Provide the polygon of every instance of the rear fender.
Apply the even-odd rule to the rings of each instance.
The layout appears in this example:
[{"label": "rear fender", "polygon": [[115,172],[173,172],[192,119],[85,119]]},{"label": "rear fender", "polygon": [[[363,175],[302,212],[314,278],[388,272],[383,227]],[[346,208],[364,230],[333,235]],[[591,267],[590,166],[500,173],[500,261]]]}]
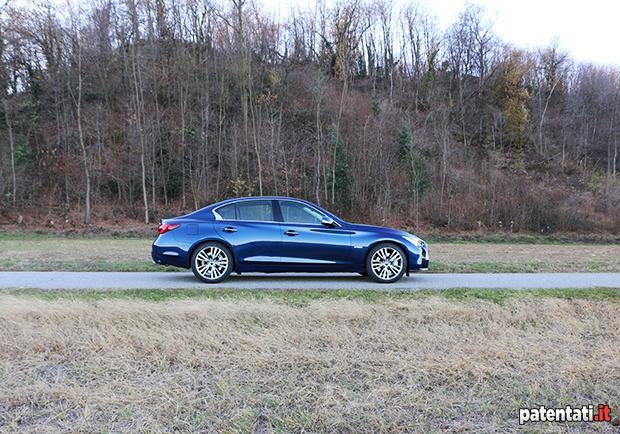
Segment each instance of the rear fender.
[{"label": "rear fender", "polygon": [[191,259],[195,250],[202,244],[208,242],[215,242],[223,245],[227,247],[230,251],[233,257],[233,263],[234,267],[233,270],[236,270],[238,268],[238,264],[237,264],[233,247],[229,243],[224,240],[220,238],[215,237],[211,236],[213,237],[208,237],[200,240],[196,242],[192,245],[188,251],[187,268],[191,268]]}]

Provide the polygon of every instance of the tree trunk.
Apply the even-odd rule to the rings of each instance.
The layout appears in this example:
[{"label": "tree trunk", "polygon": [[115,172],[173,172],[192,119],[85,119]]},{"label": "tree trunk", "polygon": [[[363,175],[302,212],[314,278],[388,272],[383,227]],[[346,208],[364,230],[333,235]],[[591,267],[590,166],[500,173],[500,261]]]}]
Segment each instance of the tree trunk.
[{"label": "tree trunk", "polygon": [[3,100],[3,104],[5,113],[5,120],[8,132],[10,149],[11,170],[12,186],[12,201],[14,207],[16,203],[17,182],[16,180],[15,157],[15,151],[14,136],[12,126],[10,119],[8,102],[5,96]]},{"label": "tree trunk", "polygon": [[347,87],[347,74],[345,71],[345,75],[341,95],[338,115],[332,155],[333,160],[332,163],[332,175],[331,198],[331,204],[335,204],[335,197],[336,175],[336,158],[338,141],[340,140],[340,125],[343,108],[344,99]]},{"label": "tree trunk", "polygon": [[139,65],[137,65],[137,56],[136,45],[137,41],[133,41],[132,48],[132,75],[134,87],[136,124],[140,146],[141,181],[142,194],[144,210],[144,220],[145,224],[149,224],[149,208],[146,181],[145,146],[145,141],[143,125],[143,116],[141,92],[140,93],[141,83],[139,83]]},{"label": "tree trunk", "polygon": [[318,91],[316,107],[316,156],[315,179],[315,197],[317,204],[321,205],[320,194],[320,186],[321,174],[320,170],[322,163],[321,158],[322,136],[322,131],[320,119],[321,105],[321,101],[320,76],[318,82],[319,83],[318,87],[319,87]]},{"label": "tree trunk", "polygon": [[553,85],[547,98],[546,97],[546,102],[543,110],[541,116],[539,127],[539,138],[540,150],[541,154],[545,155],[544,148],[544,136],[543,134],[544,120],[548,107],[550,100],[557,85],[558,81],[556,80]]},{"label": "tree trunk", "polygon": [[[84,175],[85,177],[85,200],[84,223],[89,225],[91,222],[91,178],[88,155],[84,139],[82,124],[82,81],[82,59],[81,44],[79,40],[77,43],[78,80],[77,99],[73,93],[70,84],[68,80],[69,90],[76,106],[76,118],[78,130],[78,135],[79,143],[82,155]],[[77,34],[76,39],[80,37]]]},{"label": "tree trunk", "polygon": [[[91,177],[90,173],[88,155],[84,139],[82,124],[81,104],[82,88],[81,66],[78,68],[78,96],[76,106],[76,111],[78,131],[79,142],[82,153],[84,173],[85,177],[85,201],[84,224],[90,224],[91,220]],[[78,62],[81,65],[81,58]]]}]

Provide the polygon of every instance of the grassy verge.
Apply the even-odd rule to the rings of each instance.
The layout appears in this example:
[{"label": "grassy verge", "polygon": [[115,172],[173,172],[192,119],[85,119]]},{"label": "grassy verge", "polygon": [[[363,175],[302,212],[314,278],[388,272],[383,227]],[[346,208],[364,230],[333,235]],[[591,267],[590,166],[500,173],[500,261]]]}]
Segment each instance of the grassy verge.
[{"label": "grassy verge", "polygon": [[10,258],[6,258],[0,261],[0,271],[92,271],[123,272],[157,272],[168,271],[172,272],[181,271],[185,271],[175,267],[158,265],[151,262],[135,260],[107,260],[103,259],[89,260],[78,260],[70,261],[66,259],[65,260],[47,259],[41,262],[30,261],[26,261],[22,258],[14,259]]},{"label": "grassy verge", "polygon": [[356,301],[368,303],[383,303],[395,301],[406,301],[426,299],[430,297],[436,297],[452,300],[483,300],[499,303],[514,299],[553,298],[572,300],[592,300],[607,301],[616,303],[620,302],[620,290],[613,288],[536,289],[530,290],[488,289],[455,288],[446,290],[403,291],[349,290],[252,290],[218,288],[216,289],[135,289],[95,291],[91,290],[77,291],[44,291],[33,289],[22,289],[0,290],[0,294],[22,297],[31,297],[49,301],[58,300],[138,300],[156,302],[163,302],[177,300],[190,300],[195,299],[239,301],[268,301],[293,305],[306,305],[315,301]]},{"label": "grassy verge", "polygon": [[[541,272],[549,269],[549,267],[545,262],[536,260],[521,264],[516,264],[497,261],[459,262],[448,263],[444,262],[434,261],[432,265],[433,272],[442,273],[508,273],[531,272]],[[593,271],[588,267],[579,267],[579,271]]]},{"label": "grassy verge", "polygon": [[[220,290],[187,292],[169,291],[129,291],[94,294],[16,292],[0,296],[0,430],[16,432],[101,431],[124,432],[358,432],[513,432],[520,429],[517,418],[519,407],[582,405],[610,402],[614,416],[619,415],[620,379],[615,373],[620,365],[620,307],[617,290],[502,291],[456,289],[442,293],[391,294],[353,291],[316,292],[269,291],[261,293]],[[531,432],[614,432],[611,425],[537,423],[526,428]]]},{"label": "grassy verge", "polygon": [[574,244],[578,245],[587,244],[615,244],[620,243],[620,235],[614,234],[587,234],[563,233],[543,235],[539,234],[515,233],[501,232],[497,233],[475,232],[451,233],[432,231],[428,233],[419,235],[429,242],[440,243],[480,243],[503,244],[548,244],[557,245]]}]

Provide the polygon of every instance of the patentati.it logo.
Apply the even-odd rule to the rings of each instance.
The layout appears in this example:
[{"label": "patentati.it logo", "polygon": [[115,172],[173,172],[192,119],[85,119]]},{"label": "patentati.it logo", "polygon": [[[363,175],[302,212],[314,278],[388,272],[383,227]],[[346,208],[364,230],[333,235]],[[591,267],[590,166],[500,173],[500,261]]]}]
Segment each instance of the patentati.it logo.
[{"label": "patentati.it logo", "polygon": [[607,404],[600,404],[597,406],[593,405],[575,406],[568,406],[560,408],[551,408],[543,406],[532,408],[519,408],[519,425],[535,422],[612,422],[611,407]]}]

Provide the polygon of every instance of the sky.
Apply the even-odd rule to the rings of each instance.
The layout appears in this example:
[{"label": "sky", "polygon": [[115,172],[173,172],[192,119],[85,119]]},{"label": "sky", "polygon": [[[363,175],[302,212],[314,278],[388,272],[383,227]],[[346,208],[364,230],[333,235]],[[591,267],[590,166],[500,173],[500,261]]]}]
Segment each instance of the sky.
[{"label": "sky", "polygon": [[[469,3],[484,5],[488,19],[494,23],[494,31],[502,40],[521,48],[535,48],[547,46],[556,40],[560,48],[570,53],[574,60],[604,65],[620,65],[620,0],[469,0]],[[416,0],[437,17],[442,30],[453,23],[468,0]],[[285,17],[292,6],[304,8],[308,3],[314,4],[314,0],[261,0],[277,16]],[[395,6],[406,4],[408,0],[393,0]],[[328,6],[335,0],[325,0]]]}]

